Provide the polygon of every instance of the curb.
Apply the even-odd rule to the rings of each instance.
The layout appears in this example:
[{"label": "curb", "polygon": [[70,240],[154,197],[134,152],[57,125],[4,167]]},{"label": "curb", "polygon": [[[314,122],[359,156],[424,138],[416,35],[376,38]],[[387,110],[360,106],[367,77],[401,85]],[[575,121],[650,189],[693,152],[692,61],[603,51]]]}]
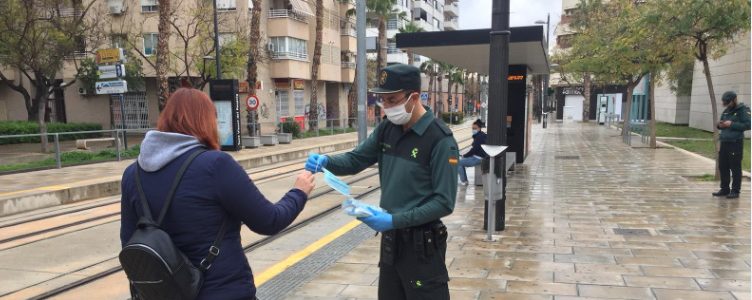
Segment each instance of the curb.
[{"label": "curb", "polygon": [[[9,196],[0,199],[0,217],[26,212],[38,209],[81,201],[113,196],[120,194],[121,175],[115,175],[72,184],[66,184],[40,188]],[[354,148],[357,144],[357,139],[350,138],[344,141],[337,141],[314,146],[300,148],[292,150],[280,150],[268,152],[261,154],[234,155],[235,160],[245,169],[264,166],[280,162],[305,158],[309,152],[327,153]]]}]

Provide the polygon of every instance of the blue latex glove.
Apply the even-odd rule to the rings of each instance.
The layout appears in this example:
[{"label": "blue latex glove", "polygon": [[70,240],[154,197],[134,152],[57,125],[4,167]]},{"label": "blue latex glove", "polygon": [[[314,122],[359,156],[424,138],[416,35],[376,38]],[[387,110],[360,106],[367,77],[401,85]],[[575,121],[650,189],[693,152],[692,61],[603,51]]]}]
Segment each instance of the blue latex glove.
[{"label": "blue latex glove", "polygon": [[328,157],[324,155],[322,155],[315,153],[310,153],[308,158],[305,164],[305,169],[313,173],[320,172],[322,172],[322,170],[326,165],[328,161]]},{"label": "blue latex glove", "polygon": [[361,221],[376,231],[382,232],[394,229],[392,219],[392,215],[386,212],[384,212],[368,207],[368,209],[373,215],[369,217],[357,218]]}]

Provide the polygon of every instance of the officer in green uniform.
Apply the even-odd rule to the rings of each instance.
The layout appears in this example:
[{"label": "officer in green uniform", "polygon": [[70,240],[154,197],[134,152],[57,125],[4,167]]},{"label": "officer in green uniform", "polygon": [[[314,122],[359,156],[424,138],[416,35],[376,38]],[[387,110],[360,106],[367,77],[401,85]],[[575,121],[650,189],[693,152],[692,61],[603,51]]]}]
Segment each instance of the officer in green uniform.
[{"label": "officer in green uniform", "polygon": [[458,147],[451,131],[444,123],[434,117],[429,108],[422,105],[419,94],[421,82],[419,69],[408,65],[396,64],[384,68],[379,74],[379,87],[370,91],[381,95],[380,105],[384,108],[388,121],[380,123],[367,139],[350,152],[331,156],[311,154],[306,164],[307,171],[318,172],[323,167],[337,175],[348,175],[355,174],[378,162],[381,191],[380,205],[386,212],[371,210],[372,216],[359,219],[382,235],[379,267],[380,271],[378,298],[384,300],[415,299],[427,299],[434,300],[449,299],[448,274],[445,262],[447,231],[440,219],[452,213],[455,203],[457,188]]},{"label": "officer in green uniform", "polygon": [[[717,197],[724,196],[730,199],[738,198],[741,186],[743,150],[744,132],[750,129],[750,109],[742,103],[738,103],[736,93],[729,91],[723,94],[722,99],[723,105],[726,107],[721,116],[721,121],[717,124],[717,128],[721,130],[719,139],[720,141],[720,150],[718,156],[718,165],[721,178],[720,190],[712,195]],[[729,173],[731,173],[733,180],[731,185],[731,189],[729,189],[730,178]]]}]

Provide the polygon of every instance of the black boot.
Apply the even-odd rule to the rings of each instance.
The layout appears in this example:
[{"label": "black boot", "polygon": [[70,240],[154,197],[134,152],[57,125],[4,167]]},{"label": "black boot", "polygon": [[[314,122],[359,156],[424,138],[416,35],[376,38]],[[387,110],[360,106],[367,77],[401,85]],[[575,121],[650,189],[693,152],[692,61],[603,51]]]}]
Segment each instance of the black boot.
[{"label": "black boot", "polygon": [[739,192],[735,191],[732,191],[725,197],[729,199],[734,199],[739,198]]},{"label": "black boot", "polygon": [[[713,196],[716,197],[726,196],[730,194],[730,191],[726,189],[722,189],[717,192],[712,193]],[[738,193],[737,194],[738,196]]]}]

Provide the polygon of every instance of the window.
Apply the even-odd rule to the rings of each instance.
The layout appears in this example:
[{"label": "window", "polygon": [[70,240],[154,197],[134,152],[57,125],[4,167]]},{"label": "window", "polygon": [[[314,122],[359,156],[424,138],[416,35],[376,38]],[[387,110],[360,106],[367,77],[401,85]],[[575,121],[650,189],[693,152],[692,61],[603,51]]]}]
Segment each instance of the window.
[{"label": "window", "polygon": [[232,42],[236,40],[236,36],[235,33],[220,33],[219,36],[218,40],[220,47],[220,48],[225,46],[227,43]]},{"label": "window", "polygon": [[158,35],[157,33],[147,33],[143,35],[144,42],[143,43],[143,54],[147,56],[150,56],[155,54],[157,45]]},{"label": "window", "polygon": [[295,38],[289,37],[271,37],[270,40],[269,46],[273,59],[286,59],[307,60],[307,41]]},{"label": "window", "polygon": [[399,21],[395,15],[387,20],[387,22],[386,26],[388,30],[395,30],[399,29]]},{"label": "window", "polygon": [[236,8],[236,4],[235,0],[216,0],[217,9],[218,11],[223,10],[227,11],[228,10],[235,10]]},{"label": "window", "polygon": [[276,103],[277,117],[280,118],[289,117],[289,91],[287,90],[277,90],[276,93]]},{"label": "window", "polygon": [[126,48],[126,43],[127,37],[124,35],[119,34],[115,34],[110,37],[111,41],[111,44],[112,48]]},{"label": "window", "polygon": [[141,0],[141,8],[143,13],[152,12],[157,12],[158,10],[158,1],[156,0]]},{"label": "window", "polygon": [[440,20],[439,20],[435,18],[433,18],[433,25],[437,30],[441,30],[441,25]]},{"label": "window", "polygon": [[304,96],[305,98],[305,92],[301,90],[295,90],[294,93],[295,111],[295,115],[304,115],[305,113],[305,101]]}]

